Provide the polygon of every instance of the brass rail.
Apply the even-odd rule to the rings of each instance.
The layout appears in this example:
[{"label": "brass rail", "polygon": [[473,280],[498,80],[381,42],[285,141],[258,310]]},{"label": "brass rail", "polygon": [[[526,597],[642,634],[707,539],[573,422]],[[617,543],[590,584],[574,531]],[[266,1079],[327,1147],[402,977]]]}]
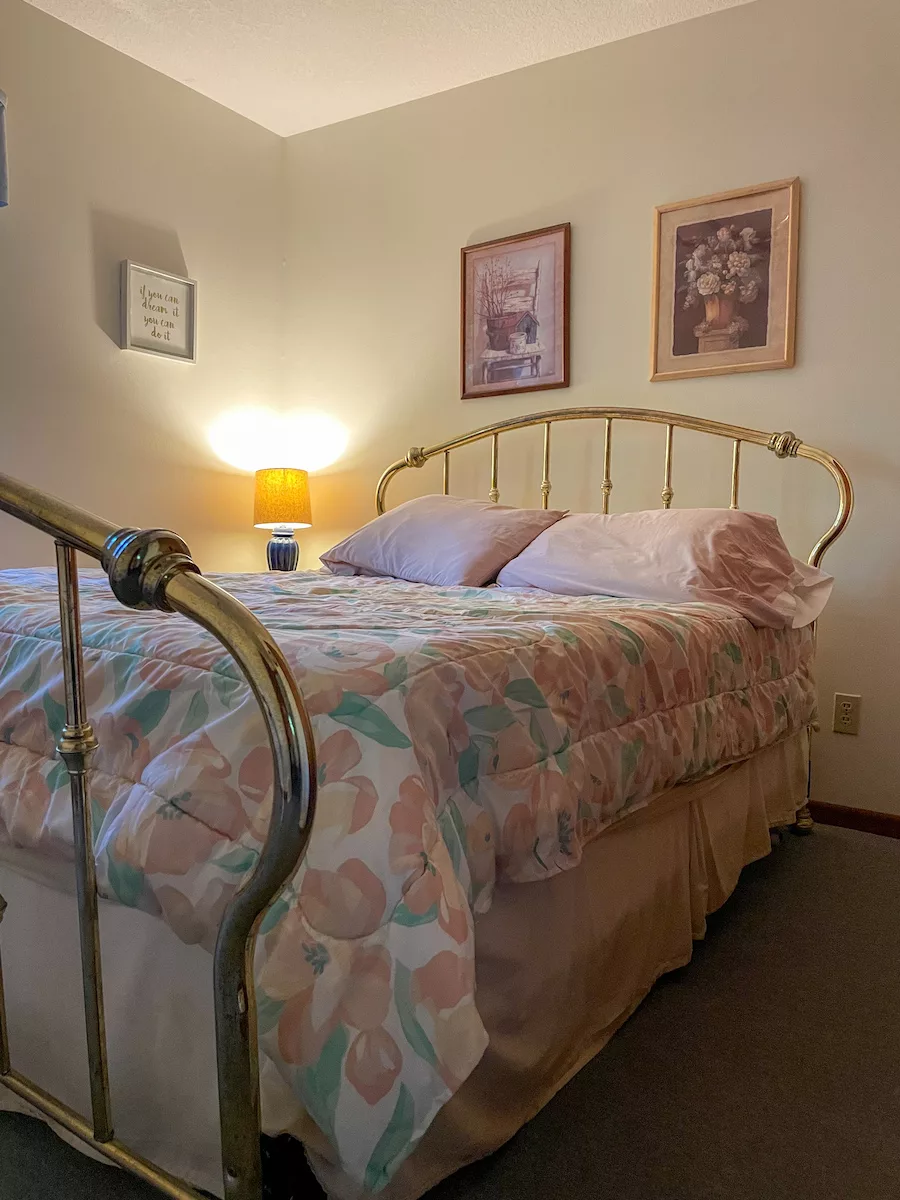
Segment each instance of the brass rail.
[{"label": "brass rail", "polygon": [[672,485],[674,428],[683,428],[729,439],[733,442],[730,506],[737,509],[742,442],[758,445],[771,451],[779,458],[804,458],[822,465],[832,476],[838,491],[838,508],[834,521],[813,546],[808,559],[810,565],[819,566],[827,550],[842,532],[850,518],[853,507],[853,490],[849,477],[841,464],[827,452],[804,443],[791,432],[771,433],[682,414],[639,408],[601,407],[572,407],[513,417],[428,447],[412,447],[404,458],[392,463],[382,475],[376,489],[376,507],[379,514],[385,512],[385,496],[391,480],[404,469],[421,467],[434,456],[444,456],[444,493],[449,490],[450,452],[483,439],[491,438],[491,483],[489,499],[499,501],[499,438],[504,432],[541,425],[545,426],[540,493],[543,507],[547,506],[551,486],[550,471],[550,427],[555,421],[600,420],[604,422],[603,473],[601,486],[602,512],[607,514],[612,490],[611,461],[613,421],[633,421],[666,425],[664,480],[661,496],[663,507],[669,508],[675,495]]},{"label": "brass rail", "polygon": [[59,588],[60,625],[64,675],[66,720],[57,750],[68,771],[72,804],[76,884],[93,1125],[93,1137],[99,1142],[108,1142],[114,1137],[109,1087],[100,950],[100,934],[88,775],[89,761],[98,744],[87,715],[84,691],[82,647],[76,552],[71,546],[57,541],[56,551]]},{"label": "brass rail", "polygon": [[[262,1189],[258,1053],[252,955],[259,923],[303,859],[315,809],[315,747],[309,718],[290,668],[268,631],[243,605],[201,575],[182,540],[168,531],[123,529],[8,477],[0,474],[0,510],[53,536],[57,544],[62,649],[66,696],[66,723],[58,748],[69,772],[75,835],[75,859],[92,1115],[91,1123],[12,1068],[0,970],[0,1082],[110,1159],[176,1200],[195,1200],[201,1193],[143,1158],[114,1138],[105,1045],[99,929],[87,763],[96,743],[85,707],[76,550],[101,561],[117,599],[128,607],[178,613],[207,629],[230,652],[250,686],[262,712],[273,757],[274,791],[270,827],[253,871],[225,909],[214,952],[214,1004],[224,1192],[226,1200],[260,1200]],[[0,896],[0,920],[7,906]]]}]

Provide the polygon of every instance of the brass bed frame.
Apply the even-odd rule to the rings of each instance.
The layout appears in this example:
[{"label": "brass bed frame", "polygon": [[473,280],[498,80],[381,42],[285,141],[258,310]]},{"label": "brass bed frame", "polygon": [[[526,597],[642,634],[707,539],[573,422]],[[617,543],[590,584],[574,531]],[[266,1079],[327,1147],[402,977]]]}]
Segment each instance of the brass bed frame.
[{"label": "brass bed frame", "polygon": [[[259,1079],[252,955],[260,920],[303,860],[315,813],[316,755],[311,723],[295,680],[272,635],[241,603],[201,575],[184,542],[170,531],[124,529],[0,473],[0,509],[55,539],[67,720],[57,749],[68,770],[73,814],[76,885],[91,1103],[90,1121],[12,1068],[0,963],[0,1082],[82,1141],[175,1200],[198,1200],[200,1193],[115,1139],[108,1081],[97,893],[88,776],[90,757],[97,744],[86,710],[76,555],[79,551],[102,564],[116,598],[127,607],[180,614],[211,632],[232,655],[251,688],[263,713],[274,762],[274,792],[271,822],[257,864],[224,913],[214,953],[214,1005],[224,1193],[226,1200],[261,1200],[262,1186]],[[444,495],[450,492],[450,451],[485,439],[491,440],[491,501],[499,502],[499,438],[505,431],[543,426],[541,505],[549,507],[551,428],[556,421],[600,419],[604,424],[602,512],[609,512],[613,421],[651,422],[666,427],[662,507],[672,506],[673,430],[682,427],[733,441],[729,507],[738,508],[742,444],[762,445],[781,459],[803,457],[824,466],[836,484],[839,502],[835,519],[810,552],[808,563],[816,566],[845,527],[853,509],[852,485],[846,471],[832,455],[802,442],[790,432],[772,434],[692,416],[638,408],[580,407],[552,410],[502,421],[429,447],[415,447],[385,470],[377,486],[376,509],[383,514],[388,483],[400,472],[442,458]],[[800,810],[798,827],[811,827],[808,810]],[[0,922],[7,905],[0,896]]]}]

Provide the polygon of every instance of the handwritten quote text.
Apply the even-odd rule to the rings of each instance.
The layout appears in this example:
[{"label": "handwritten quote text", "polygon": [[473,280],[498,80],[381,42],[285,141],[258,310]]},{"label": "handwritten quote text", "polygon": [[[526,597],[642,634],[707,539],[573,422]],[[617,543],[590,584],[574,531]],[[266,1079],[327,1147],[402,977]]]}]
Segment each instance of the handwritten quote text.
[{"label": "handwritten quote text", "polygon": [[152,289],[143,283],[140,288],[140,306],[142,310],[144,332],[152,338],[171,343],[181,312],[181,301],[179,297],[166,292]]}]

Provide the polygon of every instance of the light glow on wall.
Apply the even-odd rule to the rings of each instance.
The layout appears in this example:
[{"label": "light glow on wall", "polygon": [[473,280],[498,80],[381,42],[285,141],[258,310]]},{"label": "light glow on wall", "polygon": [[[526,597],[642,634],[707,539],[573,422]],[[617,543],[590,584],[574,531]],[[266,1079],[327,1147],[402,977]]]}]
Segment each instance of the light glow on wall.
[{"label": "light glow on wall", "polygon": [[340,422],[325,413],[309,410],[284,413],[261,407],[246,407],[223,413],[208,430],[209,442],[215,454],[224,462],[241,470],[251,472],[272,467],[294,467],[313,472],[331,465],[343,455],[348,442],[348,431]]}]

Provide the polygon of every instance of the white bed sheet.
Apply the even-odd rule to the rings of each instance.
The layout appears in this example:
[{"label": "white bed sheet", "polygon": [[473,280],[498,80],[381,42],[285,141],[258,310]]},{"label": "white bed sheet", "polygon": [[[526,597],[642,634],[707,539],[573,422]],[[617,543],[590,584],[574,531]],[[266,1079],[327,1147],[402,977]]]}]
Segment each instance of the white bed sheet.
[{"label": "white bed sheet", "polygon": [[[200,948],[181,943],[161,921],[142,912],[100,900],[100,914],[111,1088],[117,1137],[165,1169],[217,1195],[222,1195],[213,1014],[212,957]],[[73,866],[0,845],[0,892],[9,903],[2,927],[2,949],[13,1066],[86,1116],[90,1110]],[[263,1128],[278,1133],[297,1121],[300,1108],[270,1064],[261,1063]],[[6,1088],[0,1086],[0,1110],[37,1113]],[[55,1128],[81,1150],[84,1144]]]}]

